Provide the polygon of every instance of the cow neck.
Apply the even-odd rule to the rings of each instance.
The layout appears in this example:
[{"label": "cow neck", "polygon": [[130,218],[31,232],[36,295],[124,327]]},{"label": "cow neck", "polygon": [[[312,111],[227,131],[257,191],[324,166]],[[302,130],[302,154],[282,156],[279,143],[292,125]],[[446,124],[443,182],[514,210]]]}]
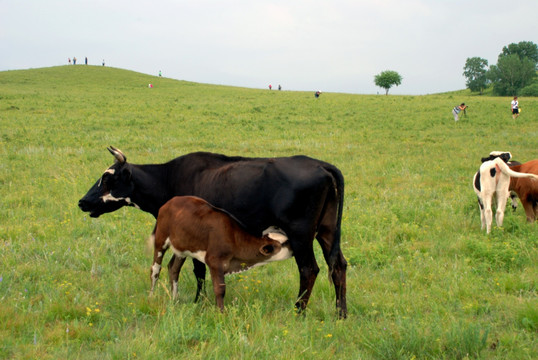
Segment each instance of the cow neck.
[{"label": "cow neck", "polygon": [[151,213],[156,219],[159,210],[162,205],[172,197],[168,195],[168,190],[165,183],[166,174],[165,167],[160,164],[153,164],[149,165],[132,165],[132,175],[134,186],[132,201],[139,206],[141,210]]}]

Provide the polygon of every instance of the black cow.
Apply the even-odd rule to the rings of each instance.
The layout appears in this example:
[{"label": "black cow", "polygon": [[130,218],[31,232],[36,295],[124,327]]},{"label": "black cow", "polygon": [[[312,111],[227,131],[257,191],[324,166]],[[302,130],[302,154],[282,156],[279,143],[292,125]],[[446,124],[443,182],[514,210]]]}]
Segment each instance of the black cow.
[{"label": "black cow", "polygon": [[[174,196],[191,195],[200,197],[217,207],[225,209],[239,219],[254,236],[270,226],[278,226],[288,235],[300,276],[300,288],[296,305],[299,310],[305,309],[319,270],[313,251],[313,238],[317,239],[322,249],[336,293],[336,305],[340,317],[347,317],[346,294],[346,263],[340,247],[341,225],[344,194],[344,180],[340,171],[331,164],[304,156],[273,158],[259,158],[229,157],[224,155],[202,152],[187,154],[163,164],[136,165],[128,163],[124,154],[116,148],[107,148],[116,158],[115,164],[108,168],[102,176],[79,202],[79,207],[94,217],[117,210],[123,206],[134,206],[157,217],[160,207]],[[194,271],[198,281],[197,299],[207,271],[203,263],[195,261]],[[167,267],[174,269],[178,264],[174,256]],[[172,283],[178,279],[170,279]]]}]

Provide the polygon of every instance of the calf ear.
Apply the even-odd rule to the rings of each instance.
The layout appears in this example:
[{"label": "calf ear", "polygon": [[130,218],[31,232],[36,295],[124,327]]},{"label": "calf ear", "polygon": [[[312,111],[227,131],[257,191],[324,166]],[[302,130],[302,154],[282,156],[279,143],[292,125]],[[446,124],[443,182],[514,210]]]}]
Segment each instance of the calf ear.
[{"label": "calf ear", "polygon": [[273,255],[277,253],[281,250],[281,248],[280,244],[276,243],[268,243],[264,245],[259,249],[259,250],[261,254],[265,256],[269,256]]},{"label": "calf ear", "polygon": [[266,244],[259,248],[260,253],[265,256],[269,256],[273,254],[274,250],[274,246],[271,244]]}]

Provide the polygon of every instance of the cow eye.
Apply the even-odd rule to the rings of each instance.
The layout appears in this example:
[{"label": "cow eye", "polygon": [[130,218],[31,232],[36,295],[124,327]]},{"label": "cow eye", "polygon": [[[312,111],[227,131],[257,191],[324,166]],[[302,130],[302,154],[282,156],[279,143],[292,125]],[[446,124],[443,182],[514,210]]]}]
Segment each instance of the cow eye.
[{"label": "cow eye", "polygon": [[109,173],[105,173],[102,177],[102,183],[103,187],[107,190],[110,189],[114,182],[114,177]]}]

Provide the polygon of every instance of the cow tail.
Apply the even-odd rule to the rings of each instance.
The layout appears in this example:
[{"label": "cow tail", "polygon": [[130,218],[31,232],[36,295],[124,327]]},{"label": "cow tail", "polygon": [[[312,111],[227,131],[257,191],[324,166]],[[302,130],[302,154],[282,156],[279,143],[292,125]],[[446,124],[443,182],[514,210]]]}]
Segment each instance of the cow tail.
[{"label": "cow tail", "polygon": [[329,280],[332,284],[332,273],[334,266],[338,259],[341,254],[341,226],[343,213],[344,197],[344,178],[340,170],[333,166],[329,167],[325,169],[330,172],[333,177],[336,193],[336,198],[338,202],[338,207],[337,216],[336,227],[334,235],[334,240],[332,244],[328,259],[329,273]]}]

